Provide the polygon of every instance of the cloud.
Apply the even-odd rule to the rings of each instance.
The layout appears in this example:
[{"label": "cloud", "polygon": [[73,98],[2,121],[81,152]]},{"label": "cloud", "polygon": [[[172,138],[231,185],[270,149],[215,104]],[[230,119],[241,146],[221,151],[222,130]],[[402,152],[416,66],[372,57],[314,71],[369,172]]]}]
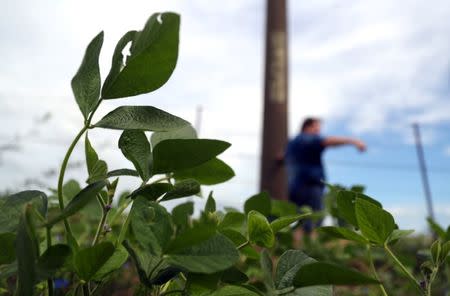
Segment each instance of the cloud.
[{"label": "cloud", "polygon": [[[203,106],[201,137],[229,140],[234,145],[222,157],[235,168],[237,176],[229,183],[217,186],[218,200],[222,203],[239,201],[256,192],[258,187],[260,140],[262,118],[265,3],[255,0],[229,0],[216,5],[206,0],[181,1],[152,1],[138,0],[126,5],[121,1],[32,1],[20,0],[6,2],[4,16],[0,20],[0,53],[4,61],[0,70],[0,125],[9,127],[1,131],[3,139],[12,139],[18,134],[22,136],[23,151],[1,154],[2,176],[1,187],[21,186],[23,178],[39,175],[48,168],[57,168],[68,145],[82,124],[82,118],[71,93],[70,80],[78,68],[86,45],[101,30],[105,30],[105,41],[101,56],[102,77],[106,76],[115,42],[129,29],[140,29],[152,11],[178,10],[182,16],[180,54],[177,68],[168,83],[156,92],[138,97],[105,102],[98,111],[97,119],[120,104],[150,104],[195,122],[196,106]],[[305,115],[316,115],[326,119],[327,124],[344,126],[346,130],[363,136],[380,135],[387,131],[401,142],[411,143],[411,123],[417,121],[424,125],[422,132],[424,142],[432,144],[443,136],[434,127],[450,121],[449,84],[450,44],[450,7],[446,0],[376,1],[362,1],[314,0],[316,1],[289,1],[290,63],[289,102],[290,132],[297,132],[299,122]],[[131,166],[117,151],[117,133],[104,130],[91,132],[92,142],[112,168]],[[53,118],[30,137],[27,133],[35,127],[33,119],[50,111]],[[71,170],[68,176],[84,180],[84,168]],[[81,144],[74,153],[74,160],[83,160]],[[46,179],[49,184],[56,184],[54,176]],[[123,181],[123,189],[132,181]]]}]

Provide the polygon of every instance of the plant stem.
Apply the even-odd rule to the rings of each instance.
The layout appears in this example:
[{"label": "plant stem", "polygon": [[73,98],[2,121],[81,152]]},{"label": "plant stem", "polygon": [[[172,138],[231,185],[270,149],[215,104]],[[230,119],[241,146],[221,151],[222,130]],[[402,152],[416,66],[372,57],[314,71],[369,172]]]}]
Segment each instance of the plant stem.
[{"label": "plant stem", "polygon": [[390,249],[387,244],[384,244],[384,249],[385,249],[387,253],[395,263],[404,273],[411,281],[418,290],[422,292],[422,288],[421,288],[420,284],[415,278],[401,262]]},{"label": "plant stem", "polygon": [[[380,281],[377,273],[375,268],[372,256],[371,249],[370,245],[367,245],[367,252],[370,266],[372,270],[374,276],[377,281]],[[381,292],[384,296],[388,296],[388,295],[382,283],[381,283],[378,285],[381,291]]]},{"label": "plant stem", "polygon": [[132,200],[130,199],[126,201],[118,208],[118,209],[114,214],[112,217],[109,222],[110,226],[111,224],[112,226],[115,221],[131,203]]},{"label": "plant stem", "polygon": [[[54,294],[54,287],[52,278],[48,278],[47,280],[48,296],[53,296]],[[52,243],[51,236],[51,229],[50,227],[46,227],[47,245],[47,249],[51,247]]]},{"label": "plant stem", "polygon": [[[149,185],[161,182],[161,181],[170,180],[172,177],[171,173],[169,176],[162,177],[158,179],[157,179],[149,184]],[[141,187],[145,185],[145,181],[141,186]]]},{"label": "plant stem", "polygon": [[149,274],[148,278],[151,280],[151,279],[153,275],[153,274],[159,266],[163,263],[163,260],[162,257],[152,269]]},{"label": "plant stem", "polygon": [[92,245],[93,246],[97,244],[101,233],[104,226],[107,218],[108,212],[105,207],[106,206],[101,196],[98,193],[97,198],[97,199],[99,203],[102,208],[102,216],[97,229]]},{"label": "plant stem", "polygon": [[83,296],[89,296],[90,294],[88,283],[84,283],[86,284],[83,284],[82,288],[83,294]]},{"label": "plant stem", "polygon": [[429,296],[432,296],[431,291],[432,293],[432,289],[431,289],[433,281],[434,281],[438,271],[438,267],[434,267],[436,268],[433,268],[432,275],[431,273],[430,279],[427,285],[427,294],[425,295]]},{"label": "plant stem", "polygon": [[[67,167],[68,161],[73,150],[79,140],[84,133],[87,129],[87,127],[86,126],[81,129],[72,142],[67,151],[62,164],[59,176],[58,183],[58,196],[59,206],[62,212],[63,209],[64,211],[63,189],[63,185],[65,172]],[[68,234],[68,236],[73,237],[72,231],[70,226],[66,218],[63,219],[65,227],[65,228]]]},{"label": "plant stem", "polygon": [[238,246],[237,249],[239,250],[245,247],[250,244],[250,241],[246,241],[246,242]]}]

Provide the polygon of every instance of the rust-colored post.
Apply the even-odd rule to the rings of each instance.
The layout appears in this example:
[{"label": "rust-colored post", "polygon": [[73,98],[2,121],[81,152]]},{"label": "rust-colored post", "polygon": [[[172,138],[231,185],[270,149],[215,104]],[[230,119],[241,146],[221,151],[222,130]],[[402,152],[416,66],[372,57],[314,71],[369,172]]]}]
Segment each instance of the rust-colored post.
[{"label": "rust-colored post", "polygon": [[287,30],[287,13],[286,0],[267,0],[266,38],[265,51],[265,72],[263,130],[260,183],[260,187],[261,191],[268,191],[273,198],[280,199],[287,199],[287,187],[286,174],[284,168],[279,163],[279,159],[283,154],[287,139],[287,112],[288,90],[288,69]]}]

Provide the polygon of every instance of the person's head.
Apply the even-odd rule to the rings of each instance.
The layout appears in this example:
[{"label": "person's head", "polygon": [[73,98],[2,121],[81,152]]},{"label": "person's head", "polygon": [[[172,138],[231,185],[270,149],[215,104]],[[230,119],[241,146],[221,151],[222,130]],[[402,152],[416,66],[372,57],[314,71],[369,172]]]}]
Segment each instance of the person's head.
[{"label": "person's head", "polygon": [[302,133],[313,134],[320,134],[321,128],[321,121],[319,118],[307,117],[303,122],[301,126],[301,131]]}]

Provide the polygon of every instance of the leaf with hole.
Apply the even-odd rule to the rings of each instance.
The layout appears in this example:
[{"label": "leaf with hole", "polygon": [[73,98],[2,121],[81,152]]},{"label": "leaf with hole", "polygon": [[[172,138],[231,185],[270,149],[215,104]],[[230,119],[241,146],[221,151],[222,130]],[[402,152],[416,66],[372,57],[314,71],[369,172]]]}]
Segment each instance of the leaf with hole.
[{"label": "leaf with hole", "polygon": [[[112,67],[103,87],[102,96],[105,99],[112,99],[138,95],[153,91],[164,85],[171,75],[175,67],[178,56],[179,26],[180,20],[179,15],[172,13],[159,13],[151,16],[145,25],[142,31],[134,33],[127,33],[118,44],[114,55]],[[129,41],[133,41],[125,64],[120,64],[121,54],[122,50]]]}]

